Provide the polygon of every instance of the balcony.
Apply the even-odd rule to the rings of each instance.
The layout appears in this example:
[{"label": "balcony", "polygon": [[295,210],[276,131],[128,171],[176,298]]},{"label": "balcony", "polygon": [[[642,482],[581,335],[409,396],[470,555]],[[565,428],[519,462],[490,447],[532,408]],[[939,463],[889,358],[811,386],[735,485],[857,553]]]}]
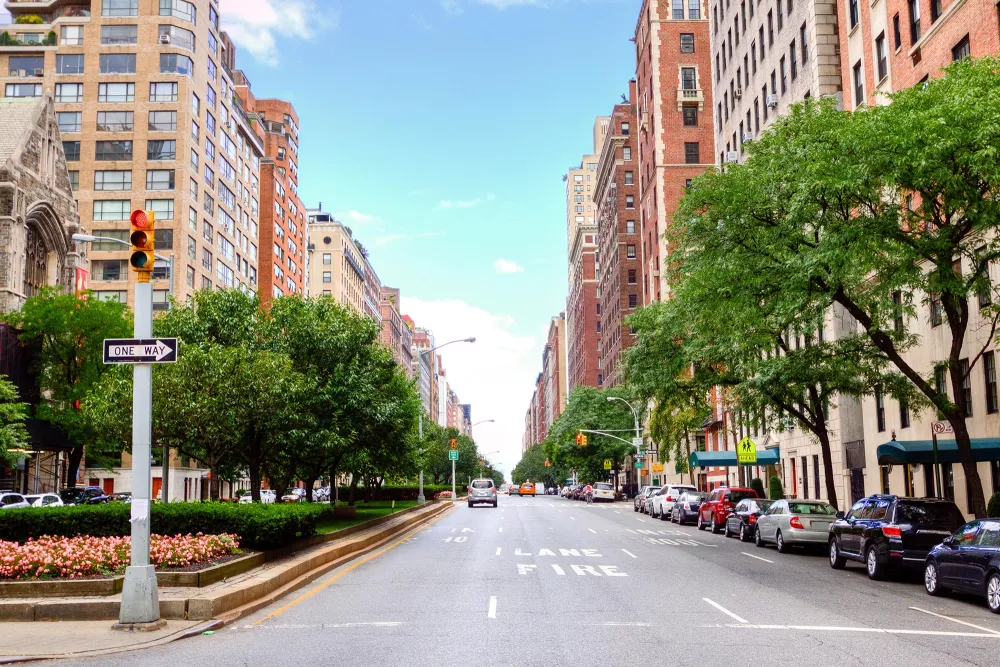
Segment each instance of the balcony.
[{"label": "balcony", "polygon": [[700,88],[690,88],[685,87],[677,89],[677,107],[679,112],[685,104],[697,103],[700,112],[704,110],[704,91]]},{"label": "balcony", "polygon": [[[15,23],[20,16],[37,15],[43,20],[44,24],[48,24],[62,17],[77,18],[91,18],[90,3],[85,0],[45,0],[41,1],[17,0],[6,0],[4,6],[11,15]],[[30,26],[33,24],[17,24],[21,25]]]}]

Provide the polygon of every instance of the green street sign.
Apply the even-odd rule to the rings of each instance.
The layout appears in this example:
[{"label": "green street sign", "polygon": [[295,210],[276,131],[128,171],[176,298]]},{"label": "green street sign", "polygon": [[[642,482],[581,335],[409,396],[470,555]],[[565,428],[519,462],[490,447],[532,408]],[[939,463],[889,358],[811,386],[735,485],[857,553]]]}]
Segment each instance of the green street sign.
[{"label": "green street sign", "polygon": [[751,438],[747,437],[741,440],[737,446],[737,451],[738,463],[742,465],[751,465],[757,463],[757,452],[756,445]]},{"label": "green street sign", "polygon": [[634,467],[637,469],[642,469],[643,467],[643,462],[640,460],[636,461],[635,460]]},{"label": "green street sign", "polygon": [[449,460],[452,461],[458,461],[458,456],[459,452],[456,450],[449,450]]},{"label": "green street sign", "polygon": [[612,470],[612,461],[609,459],[605,459],[603,462],[603,466],[604,470]]}]

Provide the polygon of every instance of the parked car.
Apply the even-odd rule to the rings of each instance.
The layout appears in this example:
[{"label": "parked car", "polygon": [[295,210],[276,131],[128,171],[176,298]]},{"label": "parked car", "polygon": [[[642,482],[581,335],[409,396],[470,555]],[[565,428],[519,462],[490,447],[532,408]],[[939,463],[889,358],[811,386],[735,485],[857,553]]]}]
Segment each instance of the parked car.
[{"label": "parked car", "polygon": [[633,498],[634,511],[638,512],[642,511],[642,504],[644,495],[650,487],[648,486],[642,486],[639,491]]},{"label": "parked car", "polygon": [[829,538],[830,527],[836,519],[837,510],[827,502],[819,500],[776,500],[757,521],[757,529],[755,533],[755,542],[758,547],[764,547],[768,542],[773,542],[780,553],[786,553],[792,545],[807,546],[825,545]]},{"label": "parked car", "polygon": [[512,485],[514,486],[511,486],[509,492],[511,496],[519,496],[520,494],[520,487],[516,485]]},{"label": "parked car", "polygon": [[0,492],[0,510],[27,508],[31,506],[24,496],[20,494],[11,492]]},{"label": "parked car", "polygon": [[546,495],[546,490],[544,484],[540,482],[535,484],[535,495]]},{"label": "parked car", "polygon": [[699,510],[697,526],[700,531],[710,527],[713,533],[721,532],[729,515],[734,509],[736,504],[745,498],[758,498],[755,490],[749,488],[733,487],[722,487],[712,491],[707,500],[703,502]]},{"label": "parked car", "polygon": [[109,498],[100,487],[90,486],[85,487],[69,487],[64,489],[59,492],[60,497],[65,505],[75,505],[106,504],[109,500]]},{"label": "parked car", "polygon": [[529,482],[521,483],[520,490],[520,496],[535,496],[535,484]]},{"label": "parked car", "polygon": [[109,502],[119,502],[127,504],[131,504],[132,498],[131,492],[112,493],[109,497]]},{"label": "parked car", "polygon": [[327,486],[322,487],[318,487],[313,490],[313,497],[314,501],[325,502],[330,500],[331,487]]},{"label": "parked car", "polygon": [[26,495],[25,499],[33,507],[56,507],[65,505],[59,495],[54,493],[43,493],[41,494],[36,494]]},{"label": "parked car", "polygon": [[600,501],[609,502],[614,502],[615,498],[615,494],[613,486],[609,483],[599,483],[601,482],[593,484],[593,498],[594,502]]},{"label": "parked car", "polygon": [[[261,504],[272,504],[276,502],[276,491],[269,489],[261,489],[260,492]],[[239,504],[247,504],[253,502],[251,491],[247,490],[241,493],[239,499]]]},{"label": "parked car", "polygon": [[695,520],[699,513],[701,504],[708,498],[708,493],[693,491],[688,491],[681,494],[673,506],[671,512],[671,520],[681,525],[686,524],[688,520]]},{"label": "parked car", "polygon": [[757,498],[745,498],[738,503],[731,514],[727,518],[724,531],[726,538],[737,534],[742,542],[754,539],[757,522],[762,514],[769,508],[774,501]]},{"label": "parked car", "polygon": [[913,498],[876,494],[858,501],[848,513],[831,525],[828,541],[830,565],[835,569],[844,569],[847,560],[864,562],[870,579],[882,579],[890,568],[911,567],[924,567],[930,550],[967,522],[954,502],[940,499]]},{"label": "parked car", "polygon": [[984,596],[991,611],[1000,615],[1000,519],[970,521],[930,551],[925,564],[924,580],[927,592],[934,596],[942,595],[952,590]]},{"label": "parked car", "polygon": [[688,485],[667,485],[662,487],[651,498],[651,517],[663,520],[667,520],[674,504],[679,496],[684,492],[697,490],[694,486]]},{"label": "parked car", "polygon": [[491,504],[495,509],[498,505],[497,490],[492,479],[485,478],[481,479],[474,479],[469,486],[468,497],[468,507],[472,507],[476,504]]},{"label": "parked car", "polygon": [[645,486],[638,496],[638,511],[641,513],[648,513],[650,508],[649,503],[649,498],[660,490],[661,486]]},{"label": "parked car", "polygon": [[281,502],[286,503],[293,503],[306,502],[306,493],[305,489],[299,488],[287,488],[281,498]]}]

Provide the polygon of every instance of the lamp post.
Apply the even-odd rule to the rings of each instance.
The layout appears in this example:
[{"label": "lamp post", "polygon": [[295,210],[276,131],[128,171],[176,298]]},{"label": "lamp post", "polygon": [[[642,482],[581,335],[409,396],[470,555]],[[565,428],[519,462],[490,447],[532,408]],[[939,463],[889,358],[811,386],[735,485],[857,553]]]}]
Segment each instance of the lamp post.
[{"label": "lamp post", "polygon": [[[486,457],[492,454],[500,453],[500,450],[493,450],[495,451],[488,452],[484,454],[480,455],[480,463],[481,461],[480,470],[480,477],[484,476],[483,475],[483,469],[484,467],[483,463],[486,459]],[[493,422],[495,420],[485,420],[489,422]],[[477,423],[483,423],[482,421]]]},{"label": "lamp post", "polygon": [[[453,502],[456,498],[455,469],[455,462],[456,461],[452,460],[452,477],[453,487],[452,492],[453,492],[452,496]],[[487,423],[492,423],[496,420],[490,419],[486,420],[482,420],[470,426],[470,430],[476,426],[480,424]],[[482,475],[482,465],[481,467],[481,477]],[[497,452],[489,452],[492,453],[496,453],[500,450],[497,450]]]},{"label": "lamp post", "polygon": [[[463,339],[457,339],[419,352],[421,360],[423,355],[431,353],[450,344],[463,342],[470,343],[476,343],[476,337],[470,337]],[[419,473],[419,480],[418,503],[425,503],[425,498],[423,488],[423,470],[421,464],[421,469]],[[418,424],[418,435],[422,449],[423,431],[423,411],[421,408]],[[453,496],[454,499],[454,462],[452,462]]]},{"label": "lamp post", "polygon": [[[162,449],[162,472],[161,477],[162,481],[161,488],[162,502],[169,503],[169,445],[164,445]],[[72,234],[72,240],[82,243],[91,243],[97,241],[116,243],[127,247],[131,247],[129,242],[114,238],[84,234]],[[167,257],[153,253],[156,259],[167,262],[169,275],[168,292],[170,297],[174,297],[174,255],[172,254]]]},{"label": "lamp post", "polygon": [[[629,407],[634,417],[635,423],[635,438],[634,443],[636,447],[636,454],[637,458],[641,454],[642,440],[639,413],[630,402],[623,398],[619,397],[608,397],[607,401],[620,401]],[[636,493],[638,493],[641,482],[641,472],[637,469],[636,478],[637,476]],[[652,471],[650,471],[650,479],[652,479]]]}]

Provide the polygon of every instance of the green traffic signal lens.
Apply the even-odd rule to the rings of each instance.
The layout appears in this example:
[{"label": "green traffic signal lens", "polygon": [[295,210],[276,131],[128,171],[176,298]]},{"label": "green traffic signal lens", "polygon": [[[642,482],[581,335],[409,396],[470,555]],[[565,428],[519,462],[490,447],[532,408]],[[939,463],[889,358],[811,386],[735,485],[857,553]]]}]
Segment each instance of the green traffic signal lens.
[{"label": "green traffic signal lens", "polygon": [[143,251],[137,251],[132,254],[130,261],[131,266],[137,269],[143,269],[150,265],[150,253]]}]

